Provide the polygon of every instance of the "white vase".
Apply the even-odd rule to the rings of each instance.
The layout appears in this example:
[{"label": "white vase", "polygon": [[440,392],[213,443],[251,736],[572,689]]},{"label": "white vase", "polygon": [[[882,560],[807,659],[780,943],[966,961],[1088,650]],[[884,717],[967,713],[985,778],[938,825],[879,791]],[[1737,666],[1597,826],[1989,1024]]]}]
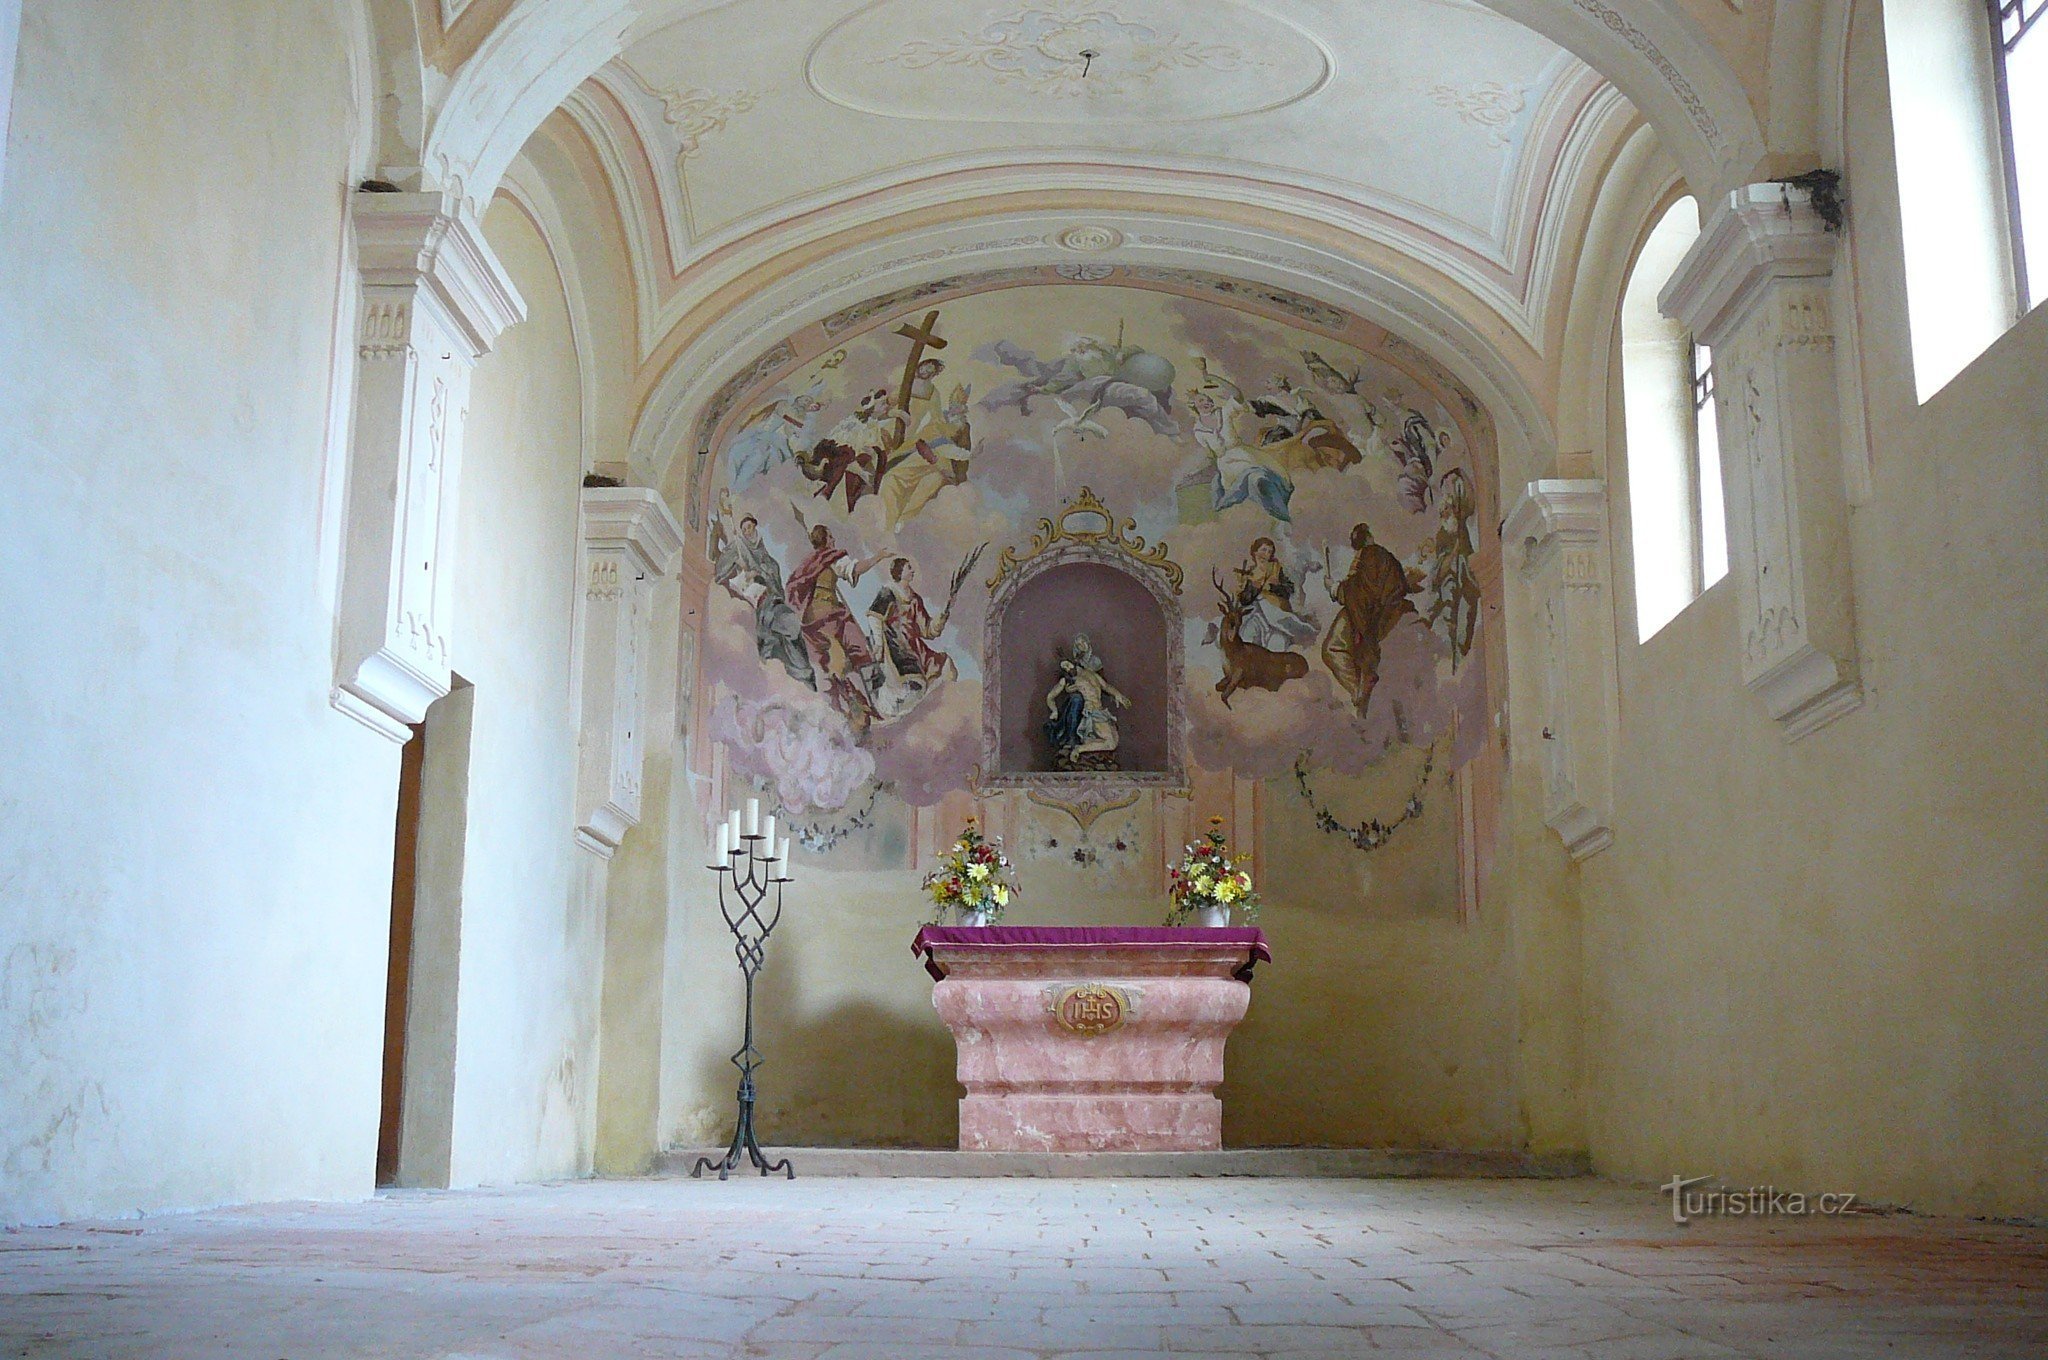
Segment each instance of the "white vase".
[{"label": "white vase", "polygon": [[1225,904],[1199,908],[1195,914],[1195,924],[1200,927],[1213,928],[1227,927],[1230,923],[1231,908]]},{"label": "white vase", "polygon": [[989,924],[989,913],[985,910],[979,910],[955,909],[959,926],[976,927],[983,927]]}]

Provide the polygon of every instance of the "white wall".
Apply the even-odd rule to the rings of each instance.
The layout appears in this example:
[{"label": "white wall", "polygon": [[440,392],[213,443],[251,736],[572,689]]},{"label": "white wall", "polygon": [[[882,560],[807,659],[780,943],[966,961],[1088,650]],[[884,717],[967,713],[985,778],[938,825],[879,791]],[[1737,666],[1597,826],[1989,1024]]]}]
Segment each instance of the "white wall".
[{"label": "white wall", "polygon": [[[332,530],[323,534],[323,489],[340,485],[326,461],[338,270],[352,131],[346,34],[331,6],[304,0],[229,0],[203,7],[43,5],[27,13],[0,224],[0,710],[9,714],[0,755],[0,1222],[252,1200],[362,1196],[371,1190],[375,1155],[398,748],[333,710]],[[452,1178],[458,1184],[578,1173],[592,1161],[602,872],[573,842],[580,395],[567,309],[546,245],[515,207],[497,205],[486,228],[533,312],[478,366],[458,506],[456,671],[475,685],[457,1005]]]},{"label": "white wall", "polygon": [[20,0],[0,0],[0,190],[4,190],[5,182],[6,151],[12,99],[21,8]]},{"label": "white wall", "polygon": [[337,8],[310,0],[222,0],[205,6],[35,4],[24,19],[0,224],[0,669],[0,1222],[233,1200],[360,1195],[372,1182],[397,749],[330,709],[331,620],[319,606],[317,536],[339,231],[350,129],[346,45]]},{"label": "white wall", "polygon": [[452,1184],[572,1175],[589,1169],[593,1140],[598,998],[602,960],[602,863],[573,842],[578,719],[572,685],[575,609],[580,596],[578,499],[581,471],[577,367],[563,290],[543,238],[519,207],[501,197],[485,216],[486,235],[529,305],[528,319],[506,333],[475,371],[463,458],[456,573],[459,612],[452,667],[475,686],[458,1010]]}]

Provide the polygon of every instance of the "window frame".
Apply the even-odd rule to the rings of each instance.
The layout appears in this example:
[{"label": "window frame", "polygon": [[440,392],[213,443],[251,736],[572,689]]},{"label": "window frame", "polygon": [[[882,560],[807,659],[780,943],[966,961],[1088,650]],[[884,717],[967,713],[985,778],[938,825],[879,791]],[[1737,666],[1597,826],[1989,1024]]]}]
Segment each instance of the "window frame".
[{"label": "window frame", "polygon": [[[1693,599],[1698,599],[1726,576],[1729,568],[1727,557],[1726,488],[1721,466],[1720,427],[1718,405],[1719,372],[1714,350],[1695,335],[1688,334],[1688,366],[1693,417],[1691,424],[1692,459],[1689,473],[1693,545],[1692,559]],[[1723,517],[1719,526],[1710,526],[1706,471],[1711,458],[1714,466],[1715,503],[1712,511]],[[1709,540],[1718,544],[1718,570],[1709,572]]]},{"label": "window frame", "polygon": [[[2048,301],[2048,296],[2035,300],[2030,289],[2026,228],[2022,211],[2017,152],[2009,90],[2008,57],[2044,18],[2048,18],[2048,0],[1986,0],[1986,11],[1990,25],[1994,110],[2004,176],[2003,195],[2007,215],[2016,313],[2023,316],[2036,301]],[[2009,40],[2005,37],[2007,21],[2016,17],[2019,27]],[[2048,255],[2048,223],[2040,226],[2044,239],[2044,255]],[[2038,263],[2048,268],[2048,257]]]}]

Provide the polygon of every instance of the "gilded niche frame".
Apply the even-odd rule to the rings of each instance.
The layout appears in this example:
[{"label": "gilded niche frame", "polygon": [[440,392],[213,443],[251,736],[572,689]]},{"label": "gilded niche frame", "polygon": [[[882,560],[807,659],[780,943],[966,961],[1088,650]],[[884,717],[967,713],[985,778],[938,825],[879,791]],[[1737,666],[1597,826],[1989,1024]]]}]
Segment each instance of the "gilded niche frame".
[{"label": "gilded niche frame", "polygon": [[[1101,811],[1134,803],[1143,792],[1184,792],[1188,789],[1184,681],[1184,619],[1179,599],[1184,574],[1163,543],[1149,545],[1135,533],[1135,519],[1116,517],[1087,486],[1056,515],[1042,519],[1028,548],[1004,547],[988,582],[989,596],[984,628],[983,761],[976,780],[977,792],[1024,791],[1036,802],[1066,810],[1085,826]],[[1164,706],[1166,769],[1132,771],[1005,771],[1002,763],[1004,696],[1003,638],[1006,613],[1022,587],[1050,570],[1081,562],[1108,566],[1142,584],[1160,611],[1166,645]]]}]

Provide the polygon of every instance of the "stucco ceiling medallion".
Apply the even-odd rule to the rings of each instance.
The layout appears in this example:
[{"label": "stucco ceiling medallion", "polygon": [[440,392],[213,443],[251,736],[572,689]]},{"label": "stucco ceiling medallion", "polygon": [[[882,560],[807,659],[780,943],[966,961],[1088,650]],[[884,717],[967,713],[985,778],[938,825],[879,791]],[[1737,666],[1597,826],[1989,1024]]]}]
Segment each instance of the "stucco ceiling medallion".
[{"label": "stucco ceiling medallion", "polygon": [[1125,242],[1124,233],[1115,228],[1101,225],[1086,225],[1067,228],[1056,233],[1054,243],[1063,249],[1083,253],[1098,253],[1116,248]]},{"label": "stucco ceiling medallion", "polygon": [[1064,0],[1019,5],[1012,0],[963,5],[959,0],[877,0],[826,32],[806,60],[811,87],[828,100],[861,112],[921,120],[1023,123],[1197,122],[1264,112],[1306,99],[1329,83],[1334,65],[1325,46],[1301,27],[1239,0],[1212,0],[1192,25],[1187,8],[1160,0],[1124,0],[1116,6]]}]

